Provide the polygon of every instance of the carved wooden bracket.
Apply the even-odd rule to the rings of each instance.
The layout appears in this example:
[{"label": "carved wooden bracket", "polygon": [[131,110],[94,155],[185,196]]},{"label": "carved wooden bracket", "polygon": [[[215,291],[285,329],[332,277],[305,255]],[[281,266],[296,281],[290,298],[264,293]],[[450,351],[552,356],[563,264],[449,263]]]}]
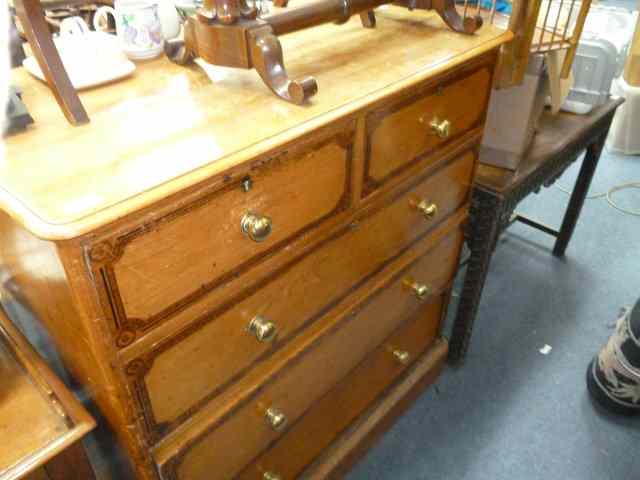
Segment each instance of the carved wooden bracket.
[{"label": "carved wooden bracket", "polygon": [[[481,16],[462,17],[456,9],[454,0],[320,0],[274,14],[262,19],[257,18],[257,10],[245,0],[205,0],[203,7],[186,19],[184,39],[165,42],[165,51],[169,58],[178,64],[186,64],[199,57],[214,65],[257,70],[264,82],[278,97],[295,104],[303,104],[317,92],[317,83],[311,76],[297,80],[290,79],[285,68],[282,49],[278,36],[330,22],[342,23],[359,13],[364,27],[375,28],[376,21],[373,9],[384,4],[395,3],[410,9],[435,9],[450,28],[464,34],[473,34],[482,26]],[[276,5],[285,7],[289,0],[276,0]]]},{"label": "carved wooden bracket", "polygon": [[261,28],[249,31],[250,50],[253,67],[257,70],[266,85],[279,97],[296,104],[301,104],[316,93],[318,89],[316,80],[311,77],[306,77],[298,81],[289,79],[284,65],[283,54],[280,42],[270,26],[266,25]]}]

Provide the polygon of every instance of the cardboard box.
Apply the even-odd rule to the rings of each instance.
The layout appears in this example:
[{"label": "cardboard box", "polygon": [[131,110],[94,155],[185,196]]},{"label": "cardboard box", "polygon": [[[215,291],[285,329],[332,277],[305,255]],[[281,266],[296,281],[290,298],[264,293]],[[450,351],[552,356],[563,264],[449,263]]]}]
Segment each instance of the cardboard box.
[{"label": "cardboard box", "polygon": [[521,85],[492,91],[483,141],[483,147],[490,151],[504,151],[506,155],[497,155],[483,156],[482,162],[491,165],[516,171],[520,160],[532,143],[538,123],[544,109],[547,94],[546,71],[544,55],[537,54],[530,56],[526,75]]}]

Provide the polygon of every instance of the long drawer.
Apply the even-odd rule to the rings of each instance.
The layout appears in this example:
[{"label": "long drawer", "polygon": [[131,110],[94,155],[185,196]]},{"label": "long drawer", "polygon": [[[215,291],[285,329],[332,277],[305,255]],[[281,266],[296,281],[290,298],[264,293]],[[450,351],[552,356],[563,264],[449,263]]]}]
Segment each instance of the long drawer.
[{"label": "long drawer", "polygon": [[[296,478],[348,430],[380,397],[406,371],[425,353],[431,353],[435,333],[434,326],[443,315],[446,305],[441,297],[435,297],[424,309],[420,309],[407,324],[402,326],[321,399],[280,439],[272,445],[237,476],[237,480],[261,480],[270,479],[291,480]],[[445,350],[439,344],[437,350]],[[439,362],[435,368],[440,368]]]},{"label": "long drawer", "polygon": [[[384,207],[351,227],[341,236],[327,243],[285,271],[244,299],[231,300],[226,311],[213,313],[195,321],[180,334],[157,345],[141,359],[133,360],[127,369],[141,402],[151,438],[156,439],[175,427],[201,405],[222,392],[231,382],[236,381],[257,363],[266,361],[273,352],[280,348],[293,336],[397,255],[407,246],[462,206],[466,201],[474,163],[474,153],[467,153],[450,162]],[[436,279],[457,253],[458,240],[452,238],[445,242],[431,255],[435,266],[430,274]],[[425,215],[417,206],[425,200],[436,206],[432,215]]]},{"label": "long drawer", "polygon": [[457,75],[452,79],[435,85],[425,92],[381,107],[369,113],[366,118],[367,124],[366,164],[364,194],[367,193],[409,165],[447,143],[456,139],[482,124],[487,107],[492,76],[490,65],[473,66],[466,73]]},{"label": "long drawer", "polygon": [[212,289],[227,276],[239,273],[260,258],[284,246],[294,238],[340,211],[348,208],[350,201],[350,180],[353,145],[353,127],[351,123],[327,137],[301,144],[255,163],[251,167],[226,178],[224,185],[129,232],[98,242],[91,247],[89,257],[105,283],[105,303],[113,312],[118,346],[123,347],[135,340],[135,330],[144,331],[193,302]]},{"label": "long drawer", "polygon": [[[461,230],[457,228],[435,249],[392,277],[391,283],[387,283],[361,304],[354,306],[350,314],[328,326],[319,339],[278,374],[274,380],[259,390],[258,394],[225,418],[210,431],[200,437],[186,442],[187,447],[172,458],[163,460],[158,467],[164,478],[183,480],[203,480],[232,478],[257,455],[286,431],[287,425],[292,424],[309,410],[317,400],[326,393],[370,352],[377,348],[401,325],[423,308],[424,304],[432,301],[446,291],[456,270],[462,238]],[[423,321],[429,324],[429,342],[437,335],[441,320],[438,306],[437,315],[423,315]],[[401,363],[409,360],[405,352],[389,344],[390,352]],[[226,449],[223,445],[234,445],[234,449]]]}]

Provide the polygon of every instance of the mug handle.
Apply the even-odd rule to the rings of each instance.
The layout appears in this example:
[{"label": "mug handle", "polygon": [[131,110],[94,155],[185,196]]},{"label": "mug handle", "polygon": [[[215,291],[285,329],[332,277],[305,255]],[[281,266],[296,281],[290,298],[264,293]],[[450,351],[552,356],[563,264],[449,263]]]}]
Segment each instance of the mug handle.
[{"label": "mug handle", "polygon": [[[110,6],[102,6],[97,9],[94,15],[93,20],[93,26],[96,31],[106,31],[108,27],[108,19],[107,17],[110,13],[116,20],[116,12],[114,8]],[[100,24],[107,25],[107,27],[102,28],[104,27]]]},{"label": "mug handle", "polygon": [[81,35],[86,34],[90,32],[89,28],[85,21],[81,17],[75,16],[61,20],[59,31],[61,35]]}]

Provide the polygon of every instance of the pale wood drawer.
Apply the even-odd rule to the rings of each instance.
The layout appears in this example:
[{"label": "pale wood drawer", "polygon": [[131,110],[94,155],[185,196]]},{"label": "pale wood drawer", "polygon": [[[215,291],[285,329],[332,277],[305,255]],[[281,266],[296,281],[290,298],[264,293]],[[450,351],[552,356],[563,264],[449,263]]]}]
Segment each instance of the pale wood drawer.
[{"label": "pale wood drawer", "polygon": [[[256,456],[287,431],[274,429],[267,420],[267,411],[286,415],[287,425],[292,425],[338,382],[363,360],[367,354],[379,347],[395,330],[428,304],[447,291],[456,269],[463,235],[460,228],[456,228],[433,250],[393,276],[390,282],[366,300],[352,308],[350,314],[327,327],[317,341],[297,357],[270,382],[263,386],[257,394],[201,437],[189,440],[185,449],[159,464],[159,470],[165,478],[180,480],[204,480],[232,478]],[[437,315],[423,315],[421,320],[429,324],[428,342],[436,338],[441,319],[438,308]],[[429,286],[429,290],[420,298],[412,286],[415,282]]]},{"label": "pale wood drawer", "polygon": [[[126,370],[135,389],[138,393],[152,442],[177,426],[202,405],[220,393],[255,365],[268,360],[269,356],[316,318],[398,255],[407,247],[466,203],[474,165],[474,152],[468,152],[446,164],[409,190],[395,197],[393,201],[349,227],[340,235],[281,272],[265,285],[259,286],[253,293],[238,300],[229,299],[229,307],[223,312],[215,312],[197,319],[188,319],[189,310],[180,315],[192,323],[179,334],[156,344],[142,359],[133,360]],[[261,316],[264,322],[272,322],[277,330],[274,340],[261,342],[246,328],[256,316]],[[457,254],[457,240],[450,239],[439,247],[432,257],[435,265],[439,257],[449,260]],[[415,207],[423,198],[438,204],[438,211],[433,218],[426,218]],[[436,268],[432,274],[437,277],[441,271]],[[193,307],[201,312],[200,304]]]},{"label": "pale wood drawer", "polygon": [[[356,422],[422,355],[440,355],[440,361],[436,363],[430,377],[436,379],[446,356],[446,341],[441,339],[434,344],[437,333],[436,327],[446,308],[447,295],[435,298],[422,309],[418,310],[408,322],[397,330],[309,410],[282,438],[272,445],[237,476],[236,480],[263,480],[269,476],[283,480],[292,480],[297,478]],[[408,354],[406,362],[400,362],[393,352]]]},{"label": "pale wood drawer", "polygon": [[[113,311],[118,347],[124,347],[134,340],[138,331],[144,331],[201,297],[230,275],[236,275],[264,256],[284,246],[293,239],[349,206],[353,132],[349,123],[345,130],[318,141],[296,147],[256,163],[247,171],[231,179],[221,188],[147,223],[135,230],[93,245],[90,256],[95,269],[100,273],[105,286],[105,304]],[[272,224],[271,233],[262,241],[255,241],[242,231],[241,223],[246,214],[270,217]]]},{"label": "pale wood drawer", "polygon": [[[483,123],[488,102],[492,77],[492,67],[486,65],[471,71],[461,74],[450,80],[445,80],[419,96],[414,96],[383,107],[368,114],[366,118],[367,130],[365,182],[363,192],[367,194],[389,178],[441,146],[462,136]],[[448,132],[437,133],[432,123],[439,125],[444,129],[444,122],[448,122]]]}]

